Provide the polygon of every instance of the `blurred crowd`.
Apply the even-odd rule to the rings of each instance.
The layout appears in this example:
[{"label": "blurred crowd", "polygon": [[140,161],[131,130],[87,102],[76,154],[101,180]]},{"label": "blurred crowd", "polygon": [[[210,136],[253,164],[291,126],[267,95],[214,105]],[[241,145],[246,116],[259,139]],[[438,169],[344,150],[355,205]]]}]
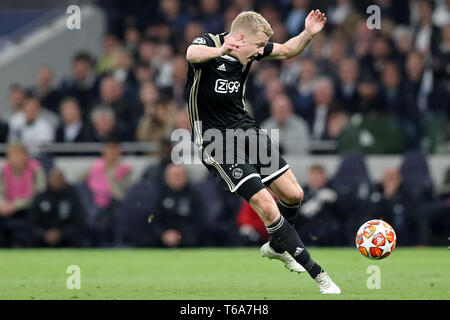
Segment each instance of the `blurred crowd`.
[{"label": "blurred crowd", "polygon": [[[103,51],[100,56],[92,56],[87,50],[73,55],[71,76],[55,84],[51,65],[41,67],[36,76],[36,85],[27,89],[16,83],[10,86],[9,105],[1,107],[0,142],[21,141],[26,144],[56,142],[102,142],[112,139],[123,141],[158,142],[169,137],[174,128],[189,127],[186,111],[185,89],[187,69],[185,50],[195,37],[204,33],[218,33],[228,30],[233,19],[241,10],[256,9],[271,23],[275,33],[270,41],[281,43],[302,32],[305,17],[314,6],[328,15],[327,25],[302,55],[287,61],[264,61],[254,64],[247,83],[247,108],[262,127],[280,127],[280,146],[286,154],[333,153],[359,149],[366,153],[398,153],[418,148],[426,152],[439,152],[450,140],[449,112],[450,108],[450,1],[403,0],[353,1],[349,0],[325,1],[296,0],[292,1],[214,0],[163,0],[159,1],[132,1],[125,3],[118,1],[101,1],[110,25],[103,37]],[[372,3],[380,9],[379,29],[370,29],[366,9]],[[330,144],[320,144],[321,140],[335,142]]]},{"label": "blurred crowd", "polygon": [[[197,182],[190,181],[186,167],[170,162],[171,144],[167,141],[162,149],[159,162],[149,165],[135,183],[131,183],[132,167],[123,160],[120,143],[112,140],[104,143],[101,156],[92,160],[83,180],[78,183],[68,183],[64,172],[50,161],[31,157],[22,143],[14,143],[9,146],[6,160],[0,171],[0,247],[181,247],[216,246],[253,246],[263,244],[269,236],[262,222],[247,202],[219,187],[211,175]],[[422,152],[413,151],[405,154],[400,166],[386,169],[380,181],[371,181],[363,155],[359,152],[345,153],[337,170],[331,176],[320,163],[310,166],[303,188],[305,194],[296,226],[305,244],[319,246],[353,246],[355,234],[360,225],[370,219],[384,219],[394,227],[401,245],[441,245],[446,243],[450,230],[450,166],[440,188],[436,189],[430,175],[427,160]]]},{"label": "blurred crowd", "polygon": [[[365,154],[412,153],[413,164],[422,163],[421,168],[427,168],[422,154],[440,152],[450,140],[450,0],[398,0],[344,0],[328,1],[292,0],[268,1],[246,0],[195,0],[127,1],[98,1],[108,20],[108,29],[103,38],[103,53],[94,57],[87,48],[73,55],[71,74],[59,83],[55,82],[51,65],[43,66],[37,72],[35,85],[29,88],[17,83],[10,84],[9,105],[1,106],[0,143],[9,143],[7,159],[1,171],[0,202],[0,240],[2,246],[115,246],[119,245],[148,246],[242,245],[259,243],[267,238],[267,233],[250,207],[235,196],[221,191],[211,178],[196,184],[189,182],[185,167],[170,164],[170,135],[173,129],[190,127],[185,98],[187,66],[185,51],[194,38],[204,33],[219,33],[228,30],[234,17],[243,10],[255,9],[266,18],[275,32],[270,41],[282,43],[303,31],[304,19],[312,8],[326,13],[328,20],[326,28],[299,57],[286,61],[261,61],[254,64],[247,82],[247,108],[262,128],[280,128],[279,146],[285,155],[340,153],[357,150]],[[382,217],[391,222],[405,245],[430,244],[435,233],[449,235],[449,175],[443,178],[444,189],[436,191],[426,169],[414,189],[408,180],[421,171],[398,168],[387,169],[381,182],[370,181],[361,154],[348,159],[354,166],[346,167],[346,157],[342,158],[343,169],[331,178],[320,164],[310,168],[298,227],[306,244],[329,245],[351,245],[355,226],[365,219]],[[104,142],[101,156],[95,160],[83,183],[72,186],[67,183],[64,172],[52,166],[50,155],[29,154],[27,146],[53,142]],[[121,142],[160,142],[160,164],[149,168],[135,185],[130,183],[131,167],[121,161]],[[380,29],[368,29],[366,8],[374,3],[380,10]],[[359,163],[361,174],[355,173]]]}]

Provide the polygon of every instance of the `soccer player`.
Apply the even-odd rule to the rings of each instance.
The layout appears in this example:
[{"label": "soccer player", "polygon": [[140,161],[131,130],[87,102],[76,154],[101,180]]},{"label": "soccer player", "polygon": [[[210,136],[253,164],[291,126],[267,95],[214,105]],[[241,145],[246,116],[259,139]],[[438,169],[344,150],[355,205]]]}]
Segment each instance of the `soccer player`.
[{"label": "soccer player", "polygon": [[[260,216],[271,236],[271,240],[262,246],[261,251],[264,257],[281,260],[289,270],[299,272],[308,272],[314,280],[323,294],[340,294],[340,289],[318,263],[312,259],[293,226],[303,197],[303,191],[286,162],[277,150],[273,148],[269,137],[255,122],[248,113],[245,107],[245,90],[248,74],[253,61],[263,59],[289,59],[299,55],[323,28],[326,22],[326,16],[318,10],[312,10],[306,18],[304,31],[282,44],[268,42],[273,33],[269,23],[258,13],[251,11],[243,11],[233,21],[229,32],[214,35],[208,33],[197,37],[187,49],[186,57],[189,62],[187,87],[188,97],[188,107],[194,143],[199,147],[203,163],[217,179],[220,185],[244,198]],[[222,133],[222,148],[207,149],[214,139],[206,138],[218,131]],[[278,198],[277,203],[266,188],[270,188]],[[258,152],[250,151],[256,143]],[[261,155],[270,154],[269,161]],[[228,134],[231,130],[235,133],[231,138]]]}]

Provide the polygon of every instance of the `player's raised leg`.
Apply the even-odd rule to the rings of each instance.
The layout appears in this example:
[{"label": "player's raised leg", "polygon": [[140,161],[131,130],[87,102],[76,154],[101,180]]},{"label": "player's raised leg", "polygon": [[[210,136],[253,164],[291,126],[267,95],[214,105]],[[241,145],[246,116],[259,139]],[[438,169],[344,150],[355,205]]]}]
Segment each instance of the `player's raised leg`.
[{"label": "player's raised leg", "polygon": [[[331,280],[329,276],[311,257],[293,226],[295,222],[297,211],[303,198],[303,192],[291,170],[289,169],[282,175],[272,182],[269,187],[276,194],[279,199],[277,208],[281,212],[279,220],[272,225],[267,227],[272,236],[271,247],[273,245],[286,251],[300,264],[305,268],[312,278],[316,281],[321,293],[328,294],[339,294],[342,290]],[[293,223],[287,221],[288,217]],[[283,216],[287,217],[285,220]]]}]

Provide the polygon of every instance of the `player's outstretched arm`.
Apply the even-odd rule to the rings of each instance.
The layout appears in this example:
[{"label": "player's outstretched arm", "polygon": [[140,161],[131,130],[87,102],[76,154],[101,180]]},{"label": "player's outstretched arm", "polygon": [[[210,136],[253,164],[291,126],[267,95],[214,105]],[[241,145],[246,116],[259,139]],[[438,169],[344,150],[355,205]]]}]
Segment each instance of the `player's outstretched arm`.
[{"label": "player's outstretched arm", "polygon": [[283,44],[274,43],[273,52],[265,59],[277,59],[279,60],[292,58],[302,53],[305,48],[306,48],[313,38],[316,35],[322,30],[327,20],[324,13],[321,13],[320,10],[312,10],[309,14],[305,20],[305,27],[304,31],[297,36],[290,39]]},{"label": "player's outstretched arm", "polygon": [[186,58],[189,62],[194,63],[200,63],[228,54],[233,51],[239,51],[240,48],[245,45],[242,40],[242,38],[236,37],[228,37],[224,40],[224,44],[219,48],[215,47],[211,47],[204,45],[190,45],[187,50],[186,54]]}]

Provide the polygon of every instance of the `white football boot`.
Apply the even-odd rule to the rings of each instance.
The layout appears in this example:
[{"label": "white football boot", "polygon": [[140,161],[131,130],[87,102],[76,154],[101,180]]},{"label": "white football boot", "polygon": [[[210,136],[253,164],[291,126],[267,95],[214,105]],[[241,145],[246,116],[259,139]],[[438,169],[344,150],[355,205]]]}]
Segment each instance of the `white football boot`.
[{"label": "white football boot", "polygon": [[315,281],[320,290],[320,293],[325,294],[340,294],[341,292],[340,288],[334,283],[326,272],[323,272],[316,276]]},{"label": "white football boot", "polygon": [[291,271],[301,273],[306,272],[306,271],[286,250],[282,253],[278,253],[273,249],[270,246],[269,242],[266,242],[261,248],[261,253],[263,257],[266,257],[270,259],[276,259],[282,261],[285,265],[286,268]]}]

